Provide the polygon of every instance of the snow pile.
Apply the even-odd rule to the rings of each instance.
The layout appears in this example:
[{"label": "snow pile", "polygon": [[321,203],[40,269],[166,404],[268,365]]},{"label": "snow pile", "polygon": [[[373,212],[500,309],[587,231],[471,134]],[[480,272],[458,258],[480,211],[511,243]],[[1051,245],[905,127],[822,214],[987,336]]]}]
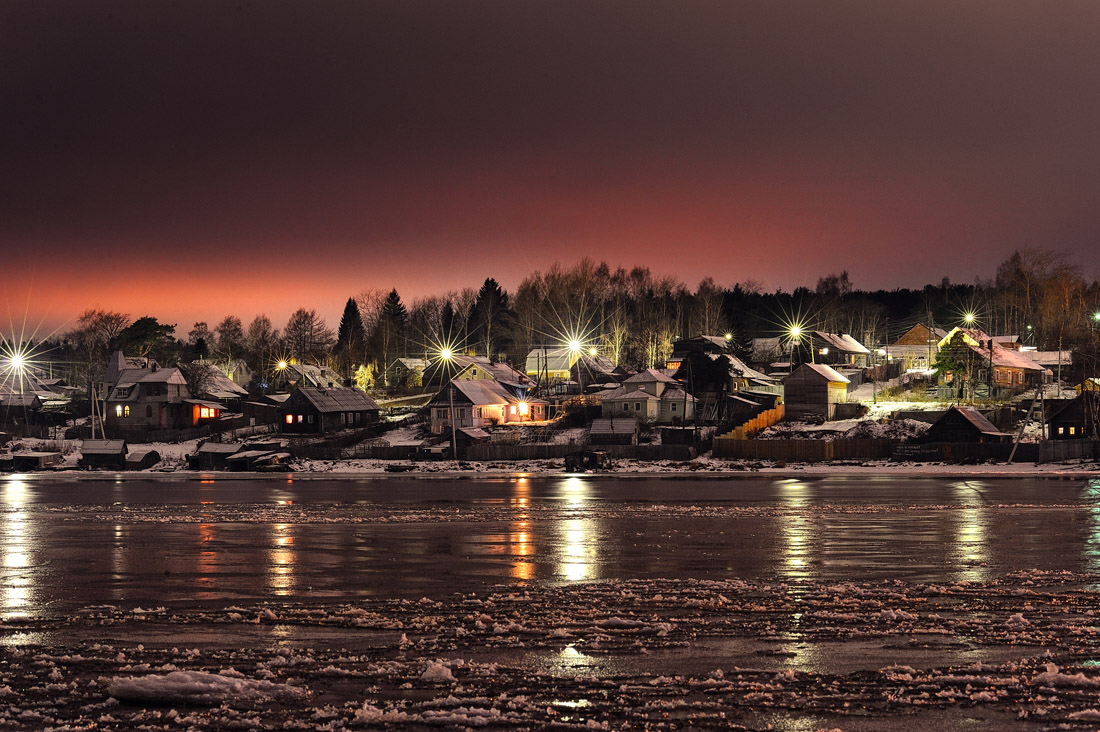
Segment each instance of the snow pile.
[{"label": "snow pile", "polygon": [[439,662],[431,662],[427,667],[420,678],[425,681],[440,683],[455,682],[456,680],[450,668]]},{"label": "snow pile", "polygon": [[113,677],[107,685],[108,693],[116,699],[133,701],[209,703],[217,704],[227,700],[255,700],[299,698],[307,693],[301,689],[273,682],[191,671],[174,671],[163,676],[155,675],[136,677]]}]

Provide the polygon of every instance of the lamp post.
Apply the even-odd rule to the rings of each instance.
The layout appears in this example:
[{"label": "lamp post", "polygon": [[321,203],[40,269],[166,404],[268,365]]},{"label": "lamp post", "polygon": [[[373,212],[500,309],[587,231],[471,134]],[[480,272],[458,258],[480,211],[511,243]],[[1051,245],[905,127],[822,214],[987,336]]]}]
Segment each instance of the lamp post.
[{"label": "lamp post", "polygon": [[[457,442],[454,405],[454,388],[452,380],[448,379],[449,409],[452,437],[451,441],[452,455],[452,460],[457,460]],[[445,370],[449,372],[454,355],[452,350],[448,347],[444,347],[440,350],[439,357],[440,361],[443,362]]]},{"label": "lamp post", "polygon": [[802,332],[802,328],[798,325],[791,325],[788,332],[789,336],[788,341],[790,345],[789,362],[789,373],[793,373],[794,365],[795,344],[798,343],[800,346]]}]

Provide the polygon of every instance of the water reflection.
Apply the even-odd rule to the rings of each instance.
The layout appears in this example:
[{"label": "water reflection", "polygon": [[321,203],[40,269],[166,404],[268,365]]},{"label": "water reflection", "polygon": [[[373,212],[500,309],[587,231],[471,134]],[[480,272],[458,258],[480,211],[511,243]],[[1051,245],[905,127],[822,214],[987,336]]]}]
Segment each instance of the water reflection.
[{"label": "water reflection", "polygon": [[[954,575],[957,580],[975,582],[985,581],[991,575],[987,566],[989,561],[988,510],[984,505],[986,485],[978,481],[963,481],[951,486],[960,503],[968,506],[958,510],[955,517],[950,558],[955,570]],[[976,496],[980,505],[974,506]]]},{"label": "water reflection", "polygon": [[1084,490],[1084,499],[1088,506],[1086,510],[1088,519],[1086,536],[1083,551],[1088,571],[1095,572],[1100,572],[1100,479],[1090,479]]},{"label": "water reflection", "polygon": [[789,580],[803,581],[813,579],[813,555],[824,550],[819,544],[814,546],[814,536],[817,532],[815,524],[817,520],[812,514],[802,512],[810,505],[810,488],[802,482],[792,479],[783,483],[780,487],[781,502],[790,510],[781,517],[781,532],[783,540],[783,549],[782,563],[778,571]]},{"label": "water reflection", "polygon": [[285,596],[291,594],[296,587],[295,564],[295,556],[293,526],[288,524],[275,524],[271,526],[272,540],[272,547],[268,553],[268,584],[272,593],[277,596]]},{"label": "water reflection", "polygon": [[0,534],[3,541],[3,618],[24,617],[30,615],[30,604],[33,587],[33,575],[29,570],[31,564],[26,511],[27,495],[28,490],[25,481],[19,475],[9,479],[4,485],[3,498],[5,506]]}]

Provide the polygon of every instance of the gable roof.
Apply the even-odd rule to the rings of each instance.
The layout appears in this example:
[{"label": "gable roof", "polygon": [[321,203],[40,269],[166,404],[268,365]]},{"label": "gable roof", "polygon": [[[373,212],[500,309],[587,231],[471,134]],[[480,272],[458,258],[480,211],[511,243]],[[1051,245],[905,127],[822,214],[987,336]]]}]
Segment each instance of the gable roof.
[{"label": "gable roof", "polygon": [[536,374],[544,372],[556,372],[569,371],[578,356],[578,352],[566,347],[557,348],[536,348],[531,350],[526,358],[525,371],[529,374]]},{"label": "gable roof", "polygon": [[818,374],[830,382],[849,384],[850,380],[828,365],[813,363],[804,363],[790,375],[796,374],[803,369],[808,369]]},{"label": "gable roof", "polygon": [[862,354],[865,355],[871,353],[868,349],[848,334],[840,334],[828,333],[820,331],[814,331],[812,334],[814,348],[819,347],[823,344],[824,346],[842,353]]},{"label": "gable roof", "polygon": [[[466,397],[473,406],[509,404],[515,404],[520,401],[501,384],[494,380],[457,380],[450,383],[455,389]],[[437,394],[437,400],[441,395],[445,401],[447,386]]]},{"label": "gable roof", "polygon": [[983,415],[976,409],[972,407],[968,407],[952,406],[933,426],[939,424],[953,412],[957,413],[978,430],[981,434],[996,435],[1001,435],[1005,434],[1000,431]]},{"label": "gable roof", "polygon": [[650,368],[639,372],[631,376],[623,381],[624,384],[633,384],[658,382],[670,384],[678,384],[678,382],[661,370]]},{"label": "gable roof", "polygon": [[347,387],[320,388],[314,387],[301,387],[294,393],[305,400],[322,413],[328,413],[354,411],[377,411],[381,408],[374,400],[358,389]]}]

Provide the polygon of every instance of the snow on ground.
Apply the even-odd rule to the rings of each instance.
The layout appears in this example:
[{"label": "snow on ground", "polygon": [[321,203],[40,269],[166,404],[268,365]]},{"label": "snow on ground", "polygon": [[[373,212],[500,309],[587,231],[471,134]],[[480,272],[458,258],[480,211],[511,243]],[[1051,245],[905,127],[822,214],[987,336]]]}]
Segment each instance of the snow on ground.
[{"label": "snow on ground", "polygon": [[516,583],[475,592],[409,599],[366,597],[353,603],[282,603],[142,610],[97,605],[62,619],[8,619],[0,652],[0,729],[227,730],[455,729],[485,727],[501,730],[604,728],[669,730],[682,728],[894,730],[957,729],[1043,729],[1094,730],[1100,674],[1095,664],[1098,595],[1095,574],[1031,570],[980,581],[910,582],[891,580],[857,582],[643,579],[561,584]]}]

